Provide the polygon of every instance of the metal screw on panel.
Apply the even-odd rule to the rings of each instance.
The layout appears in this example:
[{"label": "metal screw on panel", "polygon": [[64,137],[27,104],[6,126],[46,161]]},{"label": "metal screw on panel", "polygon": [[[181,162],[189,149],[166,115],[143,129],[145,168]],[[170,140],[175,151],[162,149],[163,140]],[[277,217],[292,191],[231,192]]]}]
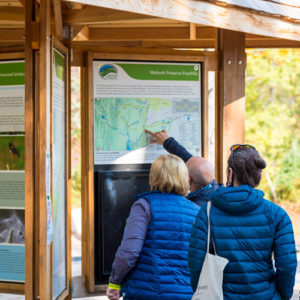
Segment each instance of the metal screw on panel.
[{"label": "metal screw on panel", "polygon": [[228,60],[228,64],[231,64],[233,62],[230,60]]},{"label": "metal screw on panel", "polygon": [[242,63],[242,61],[240,60],[238,62],[240,66]]}]

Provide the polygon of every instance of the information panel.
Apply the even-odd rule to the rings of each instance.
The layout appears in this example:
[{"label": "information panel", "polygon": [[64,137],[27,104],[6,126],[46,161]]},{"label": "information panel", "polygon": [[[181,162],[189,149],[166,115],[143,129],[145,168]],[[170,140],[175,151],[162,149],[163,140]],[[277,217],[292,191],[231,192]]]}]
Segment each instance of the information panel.
[{"label": "information panel", "polygon": [[53,49],[53,64],[52,68],[53,72],[52,81],[52,178],[53,228],[53,299],[56,299],[66,288],[66,198],[65,187],[66,183],[65,156],[65,130],[66,132],[65,122],[65,56],[55,49]]},{"label": "information panel", "polygon": [[0,192],[0,281],[13,282],[25,282],[25,170],[25,138],[24,133],[25,129],[24,116],[25,104],[24,100],[25,68],[24,60],[10,60],[6,61],[0,61]]},{"label": "information panel", "polygon": [[0,132],[24,132],[25,130],[24,114],[25,108],[24,102],[25,96],[25,66],[24,61],[0,61]]},{"label": "information panel", "polygon": [[181,143],[194,155],[201,155],[201,63],[179,63],[112,61],[94,60],[93,65],[94,123],[94,165],[119,164],[141,164],[152,163],[158,156],[166,153],[162,146],[155,144],[150,144],[145,129],[156,132],[164,129],[172,136]]}]

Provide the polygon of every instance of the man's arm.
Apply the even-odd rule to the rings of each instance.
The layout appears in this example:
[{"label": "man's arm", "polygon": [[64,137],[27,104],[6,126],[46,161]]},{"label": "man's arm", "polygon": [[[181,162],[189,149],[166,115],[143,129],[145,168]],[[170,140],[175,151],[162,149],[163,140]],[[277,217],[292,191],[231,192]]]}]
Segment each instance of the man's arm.
[{"label": "man's arm", "polygon": [[169,137],[169,136],[165,130],[160,131],[155,133],[148,130],[145,132],[152,136],[152,143],[156,143],[161,145],[170,153],[175,155],[179,157],[185,162],[187,162],[193,155],[189,152],[172,137]]}]

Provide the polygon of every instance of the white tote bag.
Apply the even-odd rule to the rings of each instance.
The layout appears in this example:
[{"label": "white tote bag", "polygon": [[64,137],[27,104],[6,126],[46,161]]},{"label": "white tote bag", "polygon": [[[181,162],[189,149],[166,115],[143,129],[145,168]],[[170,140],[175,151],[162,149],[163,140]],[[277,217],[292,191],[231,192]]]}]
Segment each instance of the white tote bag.
[{"label": "white tote bag", "polygon": [[[211,203],[209,200],[207,207],[208,229],[207,249],[205,258],[198,282],[197,288],[191,300],[223,300],[223,291],[222,287],[223,281],[223,271],[228,262],[228,259],[221,257],[216,254],[216,248],[214,249],[215,255],[209,253],[210,233],[210,220],[209,215],[210,213]],[[213,241],[213,246],[215,246]]]}]

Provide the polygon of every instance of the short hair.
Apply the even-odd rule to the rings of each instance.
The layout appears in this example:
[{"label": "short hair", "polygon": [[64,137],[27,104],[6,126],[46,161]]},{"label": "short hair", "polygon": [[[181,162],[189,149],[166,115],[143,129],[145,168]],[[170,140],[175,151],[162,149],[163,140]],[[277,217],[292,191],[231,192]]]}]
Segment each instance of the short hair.
[{"label": "short hair", "polygon": [[233,158],[232,156],[232,152],[228,159],[228,168],[232,168],[234,174],[237,180],[241,185],[246,184],[255,187],[259,185],[261,178],[261,172],[266,166],[266,164],[257,151],[251,148],[239,148],[233,152]]},{"label": "short hair", "polygon": [[149,182],[151,190],[155,191],[159,191],[163,193],[173,193],[185,196],[188,192],[189,188],[189,179],[188,170],[185,164],[182,159],[172,154],[164,155],[157,158],[153,163],[151,167],[150,172]]}]

